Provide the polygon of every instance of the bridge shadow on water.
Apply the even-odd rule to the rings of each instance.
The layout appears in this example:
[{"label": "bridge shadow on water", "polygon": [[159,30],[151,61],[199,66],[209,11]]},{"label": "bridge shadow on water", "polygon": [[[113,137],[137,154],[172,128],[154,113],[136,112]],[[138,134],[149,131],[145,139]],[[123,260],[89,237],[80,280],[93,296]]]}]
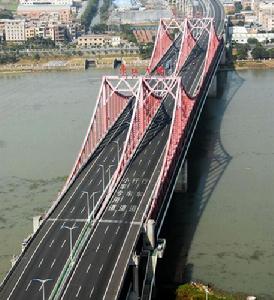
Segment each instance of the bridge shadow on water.
[{"label": "bridge shadow on water", "polygon": [[193,265],[187,262],[188,253],[190,248],[202,215],[210,198],[223,174],[233,158],[227,153],[222,144],[220,133],[222,121],[227,108],[234,95],[243,83],[243,79],[235,72],[218,72],[218,92],[216,98],[208,98],[205,105],[189,151],[188,160],[188,189],[187,193],[174,193],[164,225],[160,237],[167,238],[167,246],[163,260],[159,260],[156,273],[156,299],[175,299],[175,290],[178,285],[192,280]]}]

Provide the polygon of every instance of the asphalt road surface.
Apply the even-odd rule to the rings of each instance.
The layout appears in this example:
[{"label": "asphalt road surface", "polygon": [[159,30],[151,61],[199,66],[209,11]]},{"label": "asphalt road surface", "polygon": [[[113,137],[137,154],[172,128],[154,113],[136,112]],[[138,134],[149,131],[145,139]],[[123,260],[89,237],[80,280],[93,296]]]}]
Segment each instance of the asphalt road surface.
[{"label": "asphalt road surface", "polygon": [[[120,155],[122,151],[122,147],[126,137],[132,115],[133,101],[130,101],[126,108],[97,149],[95,153],[86,166],[81,172],[77,178],[54,211],[41,227],[36,237],[32,241],[15,270],[7,282],[0,291],[0,299],[14,299],[19,300],[28,299],[40,299],[42,294],[41,283],[32,279],[50,279],[45,285],[46,296],[48,296],[53,288],[70,254],[70,230],[63,227],[77,227],[72,230],[72,244],[74,245],[88,217],[87,204],[87,194],[89,198],[90,213],[97,202],[117,166],[118,160],[118,150]],[[112,168],[108,169],[111,164]]]},{"label": "asphalt road surface", "polygon": [[119,292],[127,267],[132,252],[141,229],[145,214],[148,208],[152,193],[160,172],[165,148],[169,132],[174,104],[174,100],[167,99],[160,107],[136,153],[114,193],[105,212],[90,239],[88,244],[75,269],[65,291],[62,299],[115,299]]}]

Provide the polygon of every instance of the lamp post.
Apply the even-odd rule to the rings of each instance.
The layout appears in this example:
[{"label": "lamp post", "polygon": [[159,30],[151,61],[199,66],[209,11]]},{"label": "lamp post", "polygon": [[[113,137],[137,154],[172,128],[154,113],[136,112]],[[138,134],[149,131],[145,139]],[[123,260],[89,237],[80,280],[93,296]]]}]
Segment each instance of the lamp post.
[{"label": "lamp post", "polygon": [[103,188],[103,192],[105,188],[105,176],[104,165],[100,164],[99,166],[102,167],[102,174]]},{"label": "lamp post", "polygon": [[109,175],[109,182],[107,183],[110,183],[111,177],[110,173],[111,169],[111,167],[115,167],[115,165],[110,164],[107,170]]},{"label": "lamp post", "polygon": [[70,232],[70,256],[72,262],[72,230],[77,228],[79,227],[74,225],[71,227],[64,225],[62,225],[61,229],[62,229],[64,228],[69,230]]},{"label": "lamp post", "polygon": [[119,163],[119,159],[120,161],[119,156],[119,150],[120,150],[119,146],[119,142],[117,141],[113,141],[113,144],[114,142],[117,146],[117,166]]},{"label": "lamp post", "polygon": [[89,219],[90,214],[89,199],[89,195],[87,191],[83,191],[82,193],[83,194],[81,195],[86,194],[87,198],[86,197],[87,201],[87,211],[88,215],[87,218]]},{"label": "lamp post", "polygon": [[43,300],[45,300],[45,283],[52,280],[53,279],[40,279],[36,278],[31,280],[36,281],[37,281],[41,283],[43,298]]},{"label": "lamp post", "polygon": [[100,192],[98,191],[94,191],[96,192],[93,192],[91,196],[92,198],[93,209],[92,210],[92,219],[94,222],[94,195]]}]

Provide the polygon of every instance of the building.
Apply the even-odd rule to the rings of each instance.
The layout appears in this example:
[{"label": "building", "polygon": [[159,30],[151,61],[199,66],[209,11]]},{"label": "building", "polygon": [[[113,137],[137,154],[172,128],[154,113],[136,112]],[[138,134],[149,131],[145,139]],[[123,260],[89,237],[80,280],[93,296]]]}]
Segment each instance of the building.
[{"label": "building", "polygon": [[4,30],[5,32],[5,40],[9,42],[21,42],[25,41],[25,20],[18,20],[14,19],[16,20],[5,20]]},{"label": "building", "polygon": [[63,23],[67,23],[71,21],[74,12],[70,5],[41,5],[35,4],[33,5],[19,5],[17,9],[17,14],[29,20],[36,20],[49,19],[52,17],[51,16]]},{"label": "building", "polygon": [[77,42],[77,46],[81,48],[85,48],[100,47],[108,46],[115,47],[119,46],[121,41],[120,36],[100,35],[95,34],[91,35],[84,35],[78,38]]},{"label": "building", "polygon": [[72,6],[73,4],[73,0],[21,0],[18,2],[22,5],[49,5],[47,4],[54,5],[68,5]]},{"label": "building", "polygon": [[232,0],[224,0],[223,4],[224,10],[226,14],[233,14],[235,12],[235,8],[234,3]]},{"label": "building", "polygon": [[274,13],[274,2],[263,1],[265,2],[259,2],[258,10],[257,15],[258,13],[258,22],[262,27],[265,30],[270,31],[274,29],[274,17],[273,19]]},{"label": "building", "polygon": [[230,27],[229,30],[231,36],[231,40],[236,43],[243,44],[247,43],[248,39],[250,38],[254,38],[258,40],[261,43],[265,42],[266,40],[270,41],[270,40],[274,39],[274,33],[254,33],[246,28],[242,26],[236,27],[238,26],[233,26],[235,27]]}]

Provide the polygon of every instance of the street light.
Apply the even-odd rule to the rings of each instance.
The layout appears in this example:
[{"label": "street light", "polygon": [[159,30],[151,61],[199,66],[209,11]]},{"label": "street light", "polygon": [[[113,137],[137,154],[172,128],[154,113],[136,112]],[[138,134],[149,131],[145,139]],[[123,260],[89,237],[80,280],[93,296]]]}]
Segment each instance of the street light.
[{"label": "street light", "polygon": [[[45,283],[52,280],[53,279],[42,279],[34,278],[36,279],[32,279],[32,281],[37,281],[41,283],[42,285],[41,284],[43,296],[43,300],[45,300]],[[40,287],[39,291],[41,289]]]},{"label": "street light", "polygon": [[119,156],[119,150],[120,150],[119,146],[119,142],[117,141],[111,141],[116,144],[117,144],[117,160],[118,158],[117,162],[117,166],[119,163],[119,159],[120,161]]},{"label": "street light", "polygon": [[104,165],[101,164],[98,166],[102,167],[102,173],[103,187],[103,192],[105,188],[105,176]]},{"label": "street light", "polygon": [[85,194],[87,195],[87,203],[88,217],[89,220],[90,216],[90,210],[89,201],[92,197],[92,205],[93,203],[92,212],[92,216],[93,214],[92,218],[94,221],[94,195],[100,192],[98,191],[93,192],[91,196],[89,198],[89,193],[87,191],[83,191],[82,194],[82,195]]},{"label": "street light", "polygon": [[77,228],[79,227],[74,225],[71,227],[64,225],[62,225],[61,229],[62,229],[64,228],[69,230],[70,232],[70,256],[72,262],[72,230]]},{"label": "street light", "polygon": [[115,167],[115,165],[110,164],[107,170],[109,174],[109,182],[107,183],[110,183],[111,177],[110,173],[111,167]]},{"label": "street light", "polygon": [[92,212],[92,219],[94,222],[94,195],[100,192],[98,191],[94,191],[96,192],[93,192],[91,196],[92,198],[93,207]]}]

